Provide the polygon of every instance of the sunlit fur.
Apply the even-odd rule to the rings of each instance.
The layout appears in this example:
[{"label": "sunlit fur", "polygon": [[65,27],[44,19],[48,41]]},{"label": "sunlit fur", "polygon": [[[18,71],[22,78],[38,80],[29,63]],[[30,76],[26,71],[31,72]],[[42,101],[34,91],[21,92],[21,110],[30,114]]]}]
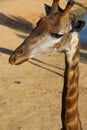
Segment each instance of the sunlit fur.
[{"label": "sunlit fur", "polygon": [[70,43],[68,47],[66,48],[65,53],[65,65],[66,63],[64,78],[64,85],[62,97],[62,112],[61,114],[62,118],[62,122],[63,130],[82,130],[81,122],[79,116],[78,103],[79,87],[78,89],[79,75],[79,37],[77,32],[73,32],[75,33],[72,33],[72,35]]},{"label": "sunlit fur", "polygon": [[[50,15],[45,16],[39,20],[39,21],[36,26],[36,27],[30,35],[30,36],[26,38],[22,44],[15,50],[9,59],[10,64],[17,64],[24,63],[22,62],[26,60],[24,59],[28,59],[34,56],[45,54],[51,53],[55,51],[57,51],[64,50],[65,48],[62,44],[62,39],[67,35],[66,39],[67,37],[68,39],[68,35],[66,34],[70,33],[70,32],[72,28],[71,21],[72,23],[72,14],[70,14],[71,6],[72,8],[72,2],[71,4],[67,4],[66,8],[65,6],[65,11],[63,12],[58,11],[54,13],[51,12]],[[63,34],[63,37],[59,38],[55,38],[50,34],[54,34],[52,33]],[[59,42],[59,47],[58,45],[56,49],[55,47],[57,43],[58,44]],[[21,49],[23,53],[22,54],[20,53]],[[43,50],[41,46],[43,46],[44,49]],[[41,50],[39,49],[40,47],[41,49]]]},{"label": "sunlit fur", "polygon": [[[30,35],[30,36],[26,38],[22,44],[18,47],[17,48],[10,57],[9,60],[10,64],[16,65],[24,62],[30,58],[40,55],[47,54],[59,51],[64,51],[65,55],[65,64],[64,83],[62,98],[62,111],[61,115],[62,123],[62,130],[82,130],[82,128],[79,116],[78,105],[78,95],[79,91],[78,91],[79,71],[79,39],[78,32],[75,32],[74,28],[72,27],[72,22],[73,20],[73,25],[74,27],[74,20],[70,11],[73,5],[73,0],[69,0],[65,9],[60,11],[58,10],[58,6],[59,0],[53,0],[53,2],[51,10],[48,14],[48,15],[42,18],[41,19],[37,24],[36,27]],[[81,20],[81,22],[75,24],[75,25],[83,23],[82,28],[84,24]],[[80,26],[76,26],[79,27],[80,29]],[[75,29],[78,30],[78,28]],[[59,34],[59,38],[58,36]]]}]

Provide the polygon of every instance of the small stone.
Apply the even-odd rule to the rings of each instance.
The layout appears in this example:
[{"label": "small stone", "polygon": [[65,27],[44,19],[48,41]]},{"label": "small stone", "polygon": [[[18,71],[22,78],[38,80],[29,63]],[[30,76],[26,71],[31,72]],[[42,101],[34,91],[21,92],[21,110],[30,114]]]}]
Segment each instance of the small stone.
[{"label": "small stone", "polygon": [[14,83],[18,84],[22,84],[21,83],[20,81],[14,81]]}]

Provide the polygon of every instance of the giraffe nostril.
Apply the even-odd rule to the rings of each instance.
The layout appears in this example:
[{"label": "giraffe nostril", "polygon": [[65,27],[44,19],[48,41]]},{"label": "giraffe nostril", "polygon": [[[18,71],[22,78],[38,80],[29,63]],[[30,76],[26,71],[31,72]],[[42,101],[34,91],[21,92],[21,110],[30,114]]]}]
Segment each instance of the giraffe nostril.
[{"label": "giraffe nostril", "polygon": [[16,56],[22,56],[24,53],[24,51],[22,50],[17,50],[15,53]]}]

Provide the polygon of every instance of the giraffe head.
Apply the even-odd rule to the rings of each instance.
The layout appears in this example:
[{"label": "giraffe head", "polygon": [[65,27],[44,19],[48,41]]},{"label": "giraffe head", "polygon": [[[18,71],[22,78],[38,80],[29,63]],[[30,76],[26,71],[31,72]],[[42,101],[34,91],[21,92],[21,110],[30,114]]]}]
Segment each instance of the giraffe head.
[{"label": "giraffe head", "polygon": [[70,13],[72,6],[73,8],[74,2],[73,0],[69,0],[69,1],[66,6],[64,10],[59,7],[59,0],[53,0],[52,8],[51,6],[45,5],[45,9],[47,14],[42,18],[39,20],[36,26],[36,27],[30,35],[30,36],[27,37],[22,44],[18,47],[17,48],[10,57],[9,59],[9,63],[12,64],[16,64],[14,65],[20,64],[26,61],[31,58],[39,55],[48,54],[54,52],[65,50],[65,49],[68,45],[70,41],[72,32],[74,31],[78,31],[79,30],[84,26],[84,22],[82,21],[76,21],[75,16]]}]

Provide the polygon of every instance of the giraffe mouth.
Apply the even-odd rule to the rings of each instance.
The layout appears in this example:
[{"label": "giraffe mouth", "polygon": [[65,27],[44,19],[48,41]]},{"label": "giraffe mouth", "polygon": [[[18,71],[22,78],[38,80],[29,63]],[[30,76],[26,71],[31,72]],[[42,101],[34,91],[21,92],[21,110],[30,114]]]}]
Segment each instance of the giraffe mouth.
[{"label": "giraffe mouth", "polygon": [[29,60],[29,57],[24,58],[26,57],[22,58],[17,58],[14,54],[12,55],[11,55],[9,59],[9,63],[12,65],[19,65],[23,63],[24,63],[24,62]]},{"label": "giraffe mouth", "polygon": [[29,60],[29,58],[22,60],[19,62],[14,65],[19,65]]}]

